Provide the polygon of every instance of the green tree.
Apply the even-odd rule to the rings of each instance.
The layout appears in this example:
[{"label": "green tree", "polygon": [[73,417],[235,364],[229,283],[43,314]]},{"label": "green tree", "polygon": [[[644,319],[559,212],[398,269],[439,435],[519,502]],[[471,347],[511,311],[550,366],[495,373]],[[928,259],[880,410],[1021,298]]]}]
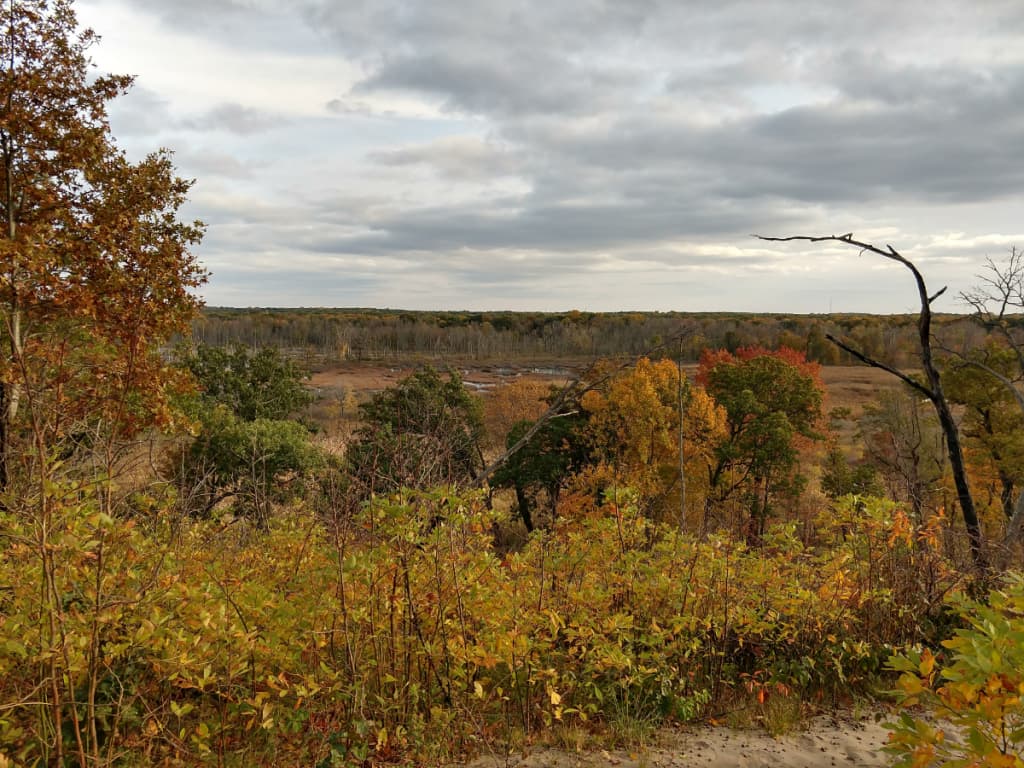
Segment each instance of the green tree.
[{"label": "green tree", "polygon": [[717,447],[716,460],[709,468],[710,486],[720,502],[741,491],[750,506],[748,534],[753,541],[760,539],[777,495],[798,493],[806,481],[796,470],[800,440],[813,441],[823,439],[818,430],[822,417],[823,386],[818,376],[816,364],[807,362],[802,353],[784,348],[774,352],[756,347],[739,348],[735,353],[706,351],[701,360],[698,379],[717,403],[725,409],[727,420],[727,435]]},{"label": "green tree", "polygon": [[182,486],[188,490],[191,510],[196,514],[207,515],[222,501],[234,499],[238,510],[255,520],[262,528],[269,521],[272,503],[280,503],[292,496],[312,472],[326,464],[325,455],[311,443],[308,429],[296,421],[260,418],[252,420],[241,419],[222,406],[217,406],[206,414],[200,434],[190,446],[185,456],[182,468]]},{"label": "green tree", "polygon": [[366,498],[375,493],[394,491],[402,487],[427,488],[443,484],[464,484],[474,480],[483,467],[482,442],[484,435],[482,408],[479,400],[467,390],[458,374],[449,369],[446,381],[432,367],[423,367],[396,385],[381,392],[360,407],[364,425],[347,451],[346,459],[354,484],[355,498]]},{"label": "green tree", "polygon": [[[949,400],[965,407],[961,430],[969,445],[977,449],[991,462],[999,482],[998,495],[1006,520],[1012,518],[1017,495],[1024,476],[1024,412],[1019,408],[1012,390],[1003,384],[1003,380],[1012,381],[1020,376],[1018,353],[1003,343],[993,340],[961,357],[949,357],[943,365],[943,378]],[[992,372],[1004,379],[997,378]]]},{"label": "green tree", "polygon": [[184,358],[184,363],[193,375],[200,389],[194,408],[200,427],[199,436],[174,458],[178,484],[184,496],[185,507],[195,514],[208,515],[219,502],[233,498],[238,509],[265,526],[273,502],[283,501],[311,472],[325,463],[325,456],[311,444],[309,429],[288,417],[313,399],[303,385],[304,373],[272,347],[252,353],[240,345],[225,349],[201,345]]},{"label": "green tree", "polygon": [[[509,487],[515,489],[518,511],[528,532],[535,529],[533,510],[538,492],[543,491],[547,496],[552,519],[555,515],[561,485],[570,474],[588,462],[589,451],[582,433],[587,421],[579,412],[564,416],[546,420],[528,442],[495,471],[491,478],[493,487]],[[527,432],[535,422],[523,420],[513,425],[506,438],[506,448],[512,448]]]},{"label": "green tree", "polygon": [[305,375],[297,365],[283,357],[277,348],[268,347],[252,352],[240,345],[223,348],[200,344],[184,358],[184,364],[191,372],[200,386],[202,399],[210,405],[219,404],[226,407],[240,419],[248,421],[259,419],[285,419],[313,401],[313,396],[303,384]]},{"label": "green tree", "polygon": [[822,477],[821,481],[822,491],[833,500],[849,495],[881,497],[884,492],[875,467],[868,463],[863,462],[851,463],[837,444],[832,444],[829,448],[822,466]]},{"label": "green tree", "polygon": [[808,331],[806,342],[806,354],[807,358],[823,365],[838,365],[840,361],[840,351],[835,345],[828,341],[820,324],[815,322]]}]

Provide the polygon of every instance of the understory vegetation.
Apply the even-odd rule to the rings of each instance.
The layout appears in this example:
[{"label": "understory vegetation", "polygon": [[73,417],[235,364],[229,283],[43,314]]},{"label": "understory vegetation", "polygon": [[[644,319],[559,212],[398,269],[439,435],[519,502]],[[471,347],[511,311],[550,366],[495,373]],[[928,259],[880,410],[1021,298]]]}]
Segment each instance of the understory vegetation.
[{"label": "understory vegetation", "polygon": [[[864,456],[849,460],[821,413],[825,394],[814,366],[789,349],[708,353],[692,382],[670,361],[596,365],[568,403],[563,389],[514,384],[482,401],[465,390],[458,376],[425,369],[365,401],[347,451],[327,451],[299,415],[307,401],[300,370],[274,353],[200,349],[180,354],[200,385],[175,405],[192,433],[130,441],[106,431],[107,472],[97,472],[97,445],[55,440],[64,455],[18,453],[24,463],[0,512],[0,702],[0,753],[20,765],[414,765],[517,750],[536,740],[583,733],[595,744],[642,744],[664,723],[731,718],[782,733],[814,711],[878,698],[895,685],[915,704],[930,701],[986,724],[993,679],[1006,682],[999,717],[1019,713],[1012,654],[949,705],[959,669],[977,646],[970,631],[988,632],[971,604],[999,575],[975,571],[961,524],[942,504],[951,494],[938,447],[924,466],[940,466],[897,501],[850,491],[870,477],[874,490],[905,475],[869,455],[882,430],[921,448],[920,434],[870,408],[864,418]],[[910,717],[899,722],[893,748],[905,756],[959,752]],[[486,425],[517,441],[539,426],[487,484],[488,458],[502,449]],[[983,507],[987,533],[996,539],[1008,523],[1000,495]],[[1020,621],[995,597],[990,608],[1008,622]],[[944,642],[953,652],[947,680],[941,677]],[[808,489],[812,473],[832,497]],[[1008,738],[998,755],[1011,754],[1016,738]],[[999,630],[1017,642],[1020,627]]]},{"label": "understory vegetation", "polygon": [[[0,647],[0,697],[12,706],[0,715],[0,744],[17,763],[52,763],[56,728],[75,763],[354,765],[421,761],[515,748],[545,729],[576,724],[620,742],[644,736],[660,724],[753,707],[759,717],[776,698],[826,706],[870,690],[890,652],[908,644],[935,643],[949,627],[943,599],[961,580],[942,553],[938,524],[918,531],[893,504],[846,502],[816,524],[813,545],[803,541],[791,523],[772,526],[757,550],[724,534],[699,539],[641,515],[628,492],[531,538],[519,552],[494,551],[492,526],[504,522],[477,497],[459,497],[446,492],[401,494],[372,501],[353,517],[327,524],[299,506],[275,516],[265,531],[219,521],[184,523],[167,511],[151,510],[143,522],[110,517],[80,488],[55,489],[54,532],[45,564],[33,546],[34,532],[5,518],[3,643]],[[39,584],[51,583],[55,599],[44,603]]]}]

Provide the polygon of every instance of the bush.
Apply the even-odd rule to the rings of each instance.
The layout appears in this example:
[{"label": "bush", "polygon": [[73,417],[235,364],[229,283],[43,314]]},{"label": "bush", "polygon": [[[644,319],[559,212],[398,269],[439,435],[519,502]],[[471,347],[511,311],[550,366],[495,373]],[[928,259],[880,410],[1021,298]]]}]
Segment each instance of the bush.
[{"label": "bush", "polygon": [[[324,765],[397,762],[421,764],[486,749],[500,750],[553,723],[603,730],[618,739],[641,739],[665,719],[688,720],[742,697],[767,711],[790,697],[805,699],[863,689],[875,679],[893,646],[917,637],[914,620],[927,603],[906,577],[935,558],[899,513],[873,502],[842,507],[823,534],[826,549],[805,547],[791,526],[772,526],[759,550],[722,535],[699,541],[641,515],[630,492],[623,491],[586,514],[563,516],[551,530],[533,534],[522,551],[501,557],[491,544],[493,526],[504,521],[479,495],[460,497],[451,488],[380,496],[328,525],[311,513],[288,509],[270,518],[259,536],[244,522],[183,521],[156,508],[144,519],[124,521],[99,512],[95,493],[82,486],[52,487],[48,498],[47,547],[40,551],[33,522],[0,510],[0,619],[0,752],[25,763],[56,763],[55,734],[62,733],[64,762],[85,765],[123,764]],[[1012,672],[1021,652],[1003,646],[1006,679],[1019,684]]]},{"label": "bush", "polygon": [[897,756],[896,766],[919,768],[937,765],[987,766],[1012,768],[1024,765],[1024,575],[1016,574],[1008,577],[1003,588],[992,591],[985,602],[959,596],[951,602],[964,627],[956,630],[952,638],[942,643],[946,651],[936,655],[928,649],[915,649],[891,658],[890,668],[900,673],[897,690],[903,708],[923,705],[931,715],[940,717],[948,726],[937,725],[906,712],[893,725],[889,751]]}]

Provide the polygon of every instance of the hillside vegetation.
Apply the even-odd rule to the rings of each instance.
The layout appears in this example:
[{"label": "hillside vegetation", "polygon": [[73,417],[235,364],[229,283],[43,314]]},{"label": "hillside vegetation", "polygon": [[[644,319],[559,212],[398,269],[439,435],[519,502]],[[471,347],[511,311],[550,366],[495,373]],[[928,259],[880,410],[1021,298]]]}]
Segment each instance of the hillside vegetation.
[{"label": "hillside vegetation", "polygon": [[[95,36],[78,30],[69,0],[17,0],[0,35],[0,214],[0,766],[420,766],[508,752],[542,739],[641,746],[659,725],[734,719],[782,733],[816,710],[880,698],[903,710],[893,724],[892,754],[899,765],[1024,765],[1024,583],[1021,576],[1024,341],[1018,323],[1024,278],[1017,252],[969,317],[936,319],[936,369],[911,318],[377,312],[200,310],[195,291],[207,277],[192,253],[204,225],[179,218],[191,183],[178,178],[166,151],[132,163],[110,136],[106,105],[130,86],[130,78],[95,75],[86,56]],[[305,383],[309,368],[353,359],[399,360],[409,375],[326,405]],[[904,382],[830,404],[819,364],[845,360],[825,334],[838,333]],[[481,396],[453,368],[417,365],[457,358],[530,359],[538,356],[572,363],[546,379],[511,375]],[[948,722],[916,718],[918,704]]]}]

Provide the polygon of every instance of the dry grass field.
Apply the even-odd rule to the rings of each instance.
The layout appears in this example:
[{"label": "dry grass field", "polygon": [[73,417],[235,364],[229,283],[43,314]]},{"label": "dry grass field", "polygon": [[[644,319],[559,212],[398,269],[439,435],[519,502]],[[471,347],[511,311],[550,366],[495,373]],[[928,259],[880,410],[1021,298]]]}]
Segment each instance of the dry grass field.
[{"label": "dry grass field", "polygon": [[[322,370],[312,375],[309,384],[322,400],[336,399],[342,401],[351,392],[361,403],[377,392],[396,384],[415,370],[415,364],[388,366],[375,364],[349,363]],[[897,386],[896,380],[889,373],[865,366],[830,366],[821,369],[828,396],[825,409],[840,407],[849,408],[853,417],[859,416],[865,405],[876,399],[881,390]],[[585,366],[577,361],[542,361],[527,365],[509,365],[493,364],[462,366],[456,368],[471,389],[484,394],[503,384],[522,378],[531,379],[557,384],[565,382]],[[697,366],[690,365],[685,367],[689,376],[694,376]]]}]

